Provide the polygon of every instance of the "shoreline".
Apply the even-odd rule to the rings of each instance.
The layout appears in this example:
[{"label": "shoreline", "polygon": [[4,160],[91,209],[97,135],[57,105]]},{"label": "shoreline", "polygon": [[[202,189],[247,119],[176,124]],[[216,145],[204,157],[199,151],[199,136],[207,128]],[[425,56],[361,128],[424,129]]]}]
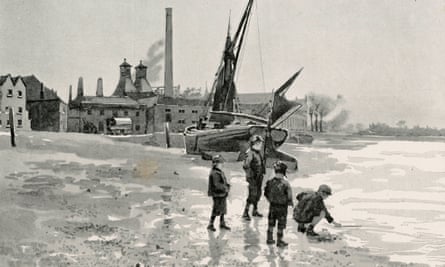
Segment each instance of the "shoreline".
[{"label": "shoreline", "polygon": [[[417,266],[426,265],[391,262],[388,257],[372,254],[369,249],[351,247],[342,237],[331,243],[309,243],[304,235],[297,234],[296,225],[289,214],[285,238],[290,244],[289,248],[282,250],[265,244],[266,217],[248,224],[240,221],[246,186],[239,163],[228,163],[227,168],[234,186],[230,196],[228,220],[232,227],[232,232],[216,232],[214,236],[208,234],[205,229],[212,201],[206,196],[209,162],[183,154],[180,149],[169,149],[117,142],[98,136],[70,134],[30,132],[30,135],[19,135],[16,149],[7,147],[9,140],[0,136],[0,144],[3,150],[8,150],[12,160],[25,159],[21,164],[3,169],[1,174],[7,179],[0,184],[4,202],[0,206],[0,210],[9,213],[15,211],[32,224],[25,223],[23,227],[31,229],[17,239],[3,232],[18,227],[9,221],[0,220],[3,236],[0,241],[1,251],[10,251],[0,254],[0,263],[9,264],[13,258],[31,266],[37,259],[42,266],[57,266],[64,263],[79,264],[94,264],[98,266],[133,266],[138,262],[149,262],[150,266],[193,263],[198,266],[222,264],[244,266],[253,266],[262,262],[292,265],[296,263],[320,266],[332,266],[333,261],[338,266]],[[41,251],[38,258],[20,250],[20,246],[28,246],[31,252]],[[57,157],[60,153],[76,155],[68,160]],[[268,205],[263,198],[259,206],[265,214]],[[19,168],[19,172],[11,170]]]}]

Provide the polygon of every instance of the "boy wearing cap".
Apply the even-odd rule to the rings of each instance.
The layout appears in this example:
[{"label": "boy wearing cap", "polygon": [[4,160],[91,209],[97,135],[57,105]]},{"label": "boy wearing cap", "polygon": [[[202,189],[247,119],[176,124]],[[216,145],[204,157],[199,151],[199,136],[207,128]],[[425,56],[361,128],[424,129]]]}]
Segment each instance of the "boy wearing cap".
[{"label": "boy wearing cap", "polygon": [[277,247],[284,247],[288,245],[283,239],[283,232],[286,227],[288,208],[288,206],[293,206],[292,195],[292,190],[290,185],[285,177],[287,168],[287,165],[280,161],[277,161],[274,165],[275,177],[267,182],[265,187],[264,194],[268,201],[270,202],[268,219],[267,244],[275,244],[273,237],[273,229],[277,223]]},{"label": "boy wearing cap", "polygon": [[217,155],[212,158],[212,168],[209,175],[208,192],[208,196],[213,197],[213,206],[209,224],[207,229],[211,231],[216,231],[214,223],[216,216],[220,216],[220,229],[226,230],[230,230],[225,221],[224,216],[227,212],[227,197],[230,189],[230,185],[227,180],[226,176],[222,170],[222,166],[224,162],[224,157]]},{"label": "boy wearing cap", "polygon": [[296,197],[298,201],[298,203],[294,210],[293,217],[298,223],[298,231],[304,233],[305,231],[308,236],[318,236],[319,234],[314,231],[314,227],[324,218],[330,223],[332,223],[339,228],[342,225],[336,222],[335,222],[333,218],[327,209],[323,201],[332,194],[331,188],[327,185],[323,184],[319,186],[319,187],[317,192],[309,191],[299,193]]},{"label": "boy wearing cap", "polygon": [[250,141],[250,147],[246,153],[246,157],[244,161],[243,168],[246,174],[246,179],[248,183],[248,196],[243,216],[244,220],[250,221],[249,210],[251,205],[253,205],[253,211],[252,216],[259,217],[263,217],[263,215],[258,212],[258,203],[260,199],[262,192],[262,187],[263,179],[265,172],[265,164],[264,159],[261,153],[264,143],[264,139],[258,135],[253,135]]}]

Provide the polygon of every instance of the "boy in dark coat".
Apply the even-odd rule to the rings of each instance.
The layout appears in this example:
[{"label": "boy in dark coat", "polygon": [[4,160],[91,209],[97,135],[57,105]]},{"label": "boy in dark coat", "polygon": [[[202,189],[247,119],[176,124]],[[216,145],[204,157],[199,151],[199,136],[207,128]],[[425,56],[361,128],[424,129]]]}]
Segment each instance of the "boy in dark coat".
[{"label": "boy in dark coat", "polygon": [[293,206],[293,196],[291,186],[285,177],[287,168],[287,165],[280,161],[277,161],[274,165],[275,177],[267,182],[264,192],[265,196],[270,203],[268,219],[267,244],[275,244],[273,237],[273,229],[277,223],[277,247],[284,247],[288,245],[283,239],[283,232],[286,226],[288,210],[288,206]]},{"label": "boy in dark coat", "polygon": [[217,155],[212,158],[212,167],[211,171],[209,175],[208,192],[208,196],[213,197],[213,206],[209,224],[207,229],[211,231],[216,231],[214,223],[216,216],[220,216],[220,229],[226,230],[230,230],[225,221],[224,216],[227,212],[227,197],[230,189],[230,185],[227,180],[226,176],[222,170],[222,166],[224,162],[223,156]]},{"label": "boy in dark coat", "polygon": [[318,233],[314,232],[314,228],[324,217],[329,223],[333,223],[336,227],[340,227],[342,225],[336,222],[335,222],[333,218],[328,211],[323,201],[332,194],[331,188],[327,185],[323,184],[319,186],[319,187],[317,192],[310,191],[302,192],[297,195],[298,204],[294,209],[293,217],[298,223],[298,231],[304,233],[305,231],[308,236],[318,236]]},{"label": "boy in dark coat", "polygon": [[265,164],[264,159],[261,153],[264,143],[264,139],[258,135],[253,135],[250,141],[250,147],[246,153],[246,157],[244,161],[243,168],[246,174],[246,179],[248,183],[248,196],[243,216],[244,219],[250,221],[249,210],[251,205],[253,205],[253,211],[252,216],[259,217],[263,217],[263,215],[258,212],[258,203],[260,199],[262,192],[262,187],[263,179],[265,172]]}]

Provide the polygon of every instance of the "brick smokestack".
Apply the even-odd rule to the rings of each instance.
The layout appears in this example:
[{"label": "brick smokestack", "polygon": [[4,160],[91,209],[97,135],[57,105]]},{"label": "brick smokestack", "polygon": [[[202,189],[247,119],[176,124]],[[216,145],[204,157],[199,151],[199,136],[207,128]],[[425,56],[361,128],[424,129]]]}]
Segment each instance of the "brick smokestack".
[{"label": "brick smokestack", "polygon": [[167,97],[173,97],[173,58],[172,43],[173,39],[172,34],[173,31],[172,26],[172,8],[166,8],[166,25],[165,48],[165,53],[164,76],[164,95]]},{"label": "brick smokestack", "polygon": [[44,99],[44,87],[43,83],[39,83],[41,84],[40,93],[40,99]]},{"label": "brick smokestack", "polygon": [[84,95],[83,79],[82,77],[79,77],[78,81],[77,94],[78,97],[83,97]]},{"label": "brick smokestack", "polygon": [[69,98],[68,102],[70,103],[72,100],[72,85],[70,85],[69,88]]},{"label": "brick smokestack", "polygon": [[103,97],[103,83],[102,78],[98,78],[97,83],[96,96],[99,97]]}]

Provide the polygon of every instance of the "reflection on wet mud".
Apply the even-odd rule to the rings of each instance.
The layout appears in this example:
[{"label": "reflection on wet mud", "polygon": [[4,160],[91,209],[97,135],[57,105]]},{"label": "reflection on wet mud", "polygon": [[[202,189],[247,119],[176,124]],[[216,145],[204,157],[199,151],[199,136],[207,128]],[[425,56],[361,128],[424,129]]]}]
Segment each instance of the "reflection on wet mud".
[{"label": "reflection on wet mud", "polygon": [[[134,154],[119,153],[125,151],[115,144],[106,148],[106,158],[118,158],[113,165],[111,161],[69,158],[65,161],[28,157],[26,168],[17,172],[9,170],[3,175],[7,189],[0,191],[1,206],[0,227],[0,266],[84,266],[134,266],[138,263],[151,266],[379,266],[408,266],[403,264],[388,262],[388,257],[371,256],[368,249],[354,249],[346,244],[356,237],[358,244],[373,248],[382,248],[382,241],[394,242],[404,234],[412,231],[412,227],[418,227],[419,234],[414,238],[432,241],[424,245],[409,241],[397,246],[402,257],[420,245],[416,253],[426,255],[431,259],[434,252],[438,262],[443,258],[443,247],[437,237],[437,232],[443,232],[440,226],[445,217],[436,212],[433,223],[423,219],[434,215],[420,210],[414,222],[401,217],[410,217],[408,211],[394,208],[408,198],[412,203],[421,201],[440,212],[443,199],[440,195],[444,183],[442,173],[433,173],[406,166],[400,166],[401,161],[393,166],[379,159],[382,154],[378,151],[371,155],[362,148],[371,145],[344,141],[346,146],[334,140],[310,147],[290,146],[290,152],[295,153],[302,163],[300,172],[288,176],[293,187],[311,188],[323,181],[334,185],[335,193],[328,202],[329,207],[339,218],[367,226],[362,228],[334,230],[327,225],[329,231],[339,231],[342,238],[331,242],[310,242],[306,236],[296,233],[296,226],[289,216],[285,237],[290,246],[284,249],[266,245],[267,218],[257,219],[247,223],[240,218],[245,196],[245,183],[239,163],[227,163],[226,168],[234,172],[228,218],[232,231],[207,232],[206,227],[212,202],[207,196],[208,163],[171,154],[164,157],[177,163],[174,170],[163,165],[157,165],[158,176],[141,180],[141,173],[145,173],[143,166],[133,167],[147,154],[158,154],[132,146]],[[402,192],[411,196],[381,201],[388,193]],[[376,203],[388,209],[379,214],[371,205]],[[418,194],[412,189],[423,187],[436,189]],[[391,191],[382,191],[382,187],[393,187]],[[392,161],[404,155],[390,156]],[[263,201],[259,206],[266,213]],[[152,164],[145,169],[153,171]],[[358,191],[364,184],[366,189]]]},{"label": "reflection on wet mud", "polygon": [[228,239],[224,239],[225,236],[227,232],[225,231],[220,231],[217,236],[215,236],[215,232],[211,231],[208,231],[208,243],[209,251],[211,259],[209,263],[208,264],[212,266],[216,266],[220,265],[220,262],[221,256],[225,254],[224,252],[226,247],[228,243]]}]

